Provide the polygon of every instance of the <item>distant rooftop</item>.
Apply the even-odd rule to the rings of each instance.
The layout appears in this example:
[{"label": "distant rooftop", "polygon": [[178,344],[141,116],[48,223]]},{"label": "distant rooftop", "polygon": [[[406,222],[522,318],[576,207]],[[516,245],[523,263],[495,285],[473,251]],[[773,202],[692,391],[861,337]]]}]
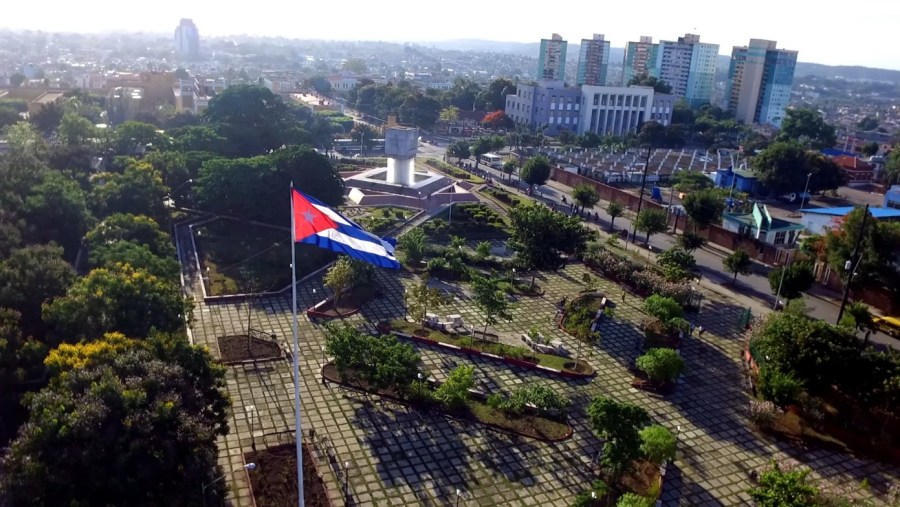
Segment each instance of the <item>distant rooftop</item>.
[{"label": "distant rooftop", "polygon": [[[854,210],[854,207],[833,207],[831,208],[812,208],[800,209],[801,213],[835,216],[840,217],[845,216]],[[869,211],[873,217],[877,219],[892,218],[900,218],[900,209],[877,207],[870,207]]]}]

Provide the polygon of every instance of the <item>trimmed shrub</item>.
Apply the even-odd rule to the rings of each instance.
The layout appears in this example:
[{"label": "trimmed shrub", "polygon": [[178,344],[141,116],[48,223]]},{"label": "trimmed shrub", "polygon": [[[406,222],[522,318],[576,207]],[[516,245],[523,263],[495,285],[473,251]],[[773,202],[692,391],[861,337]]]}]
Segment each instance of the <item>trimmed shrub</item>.
[{"label": "trimmed shrub", "polygon": [[776,367],[764,366],[760,369],[759,376],[759,392],[763,398],[776,404],[777,406],[782,407],[793,404],[798,401],[800,395],[803,391],[803,382],[796,378],[793,374],[780,372]]},{"label": "trimmed shrub", "polygon": [[665,427],[658,425],[653,425],[645,428],[640,431],[641,445],[641,450],[648,459],[657,464],[661,464],[667,461],[674,459],[677,444],[675,435]]},{"label": "trimmed shrub", "polygon": [[682,358],[675,350],[666,348],[652,348],[636,360],[636,366],[648,376],[652,380],[656,382],[670,382],[676,379],[683,371],[685,366]]}]

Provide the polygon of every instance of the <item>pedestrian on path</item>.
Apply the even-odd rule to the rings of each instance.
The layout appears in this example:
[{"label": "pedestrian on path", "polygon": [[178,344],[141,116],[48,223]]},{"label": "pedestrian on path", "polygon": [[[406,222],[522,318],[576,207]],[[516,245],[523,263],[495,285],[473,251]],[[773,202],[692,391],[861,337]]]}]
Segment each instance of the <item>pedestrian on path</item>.
[{"label": "pedestrian on path", "polygon": [[702,337],[705,330],[701,324],[697,329],[698,333],[698,337]]}]

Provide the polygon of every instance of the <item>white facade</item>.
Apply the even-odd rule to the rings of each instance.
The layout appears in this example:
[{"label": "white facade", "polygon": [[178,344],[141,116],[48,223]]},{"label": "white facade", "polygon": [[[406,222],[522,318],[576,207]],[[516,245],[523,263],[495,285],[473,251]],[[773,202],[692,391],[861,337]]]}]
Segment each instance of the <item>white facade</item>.
[{"label": "white facade", "polygon": [[175,29],[174,44],[174,48],[177,55],[182,56],[193,57],[198,55],[200,42],[199,32],[193,21],[185,18],[181,20],[179,26]]},{"label": "white facade", "polygon": [[333,91],[345,92],[351,90],[359,84],[359,80],[355,77],[351,76],[329,76],[327,79]]},{"label": "white facade", "polygon": [[719,49],[717,44],[700,43],[700,36],[695,34],[687,34],[683,37],[679,37],[677,41],[661,41],[659,48],[660,55],[658,59],[659,68],[658,72],[659,78],[672,87],[672,94],[679,97],[684,97],[694,108],[709,102],[715,85],[716,62]]},{"label": "white facade", "polygon": [[654,96],[654,88],[644,87],[582,86],[581,118],[578,124],[578,134],[590,131],[602,135],[612,135],[621,136],[631,132],[635,132],[642,123],[651,119]]}]

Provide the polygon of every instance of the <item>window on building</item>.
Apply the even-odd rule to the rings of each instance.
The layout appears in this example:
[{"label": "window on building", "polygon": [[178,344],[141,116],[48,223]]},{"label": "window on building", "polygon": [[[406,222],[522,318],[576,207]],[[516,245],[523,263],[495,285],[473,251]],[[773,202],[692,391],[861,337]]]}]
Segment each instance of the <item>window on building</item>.
[{"label": "window on building", "polygon": [[784,244],[786,239],[786,232],[784,231],[779,231],[781,232],[776,232],[773,243],[777,245]]}]

